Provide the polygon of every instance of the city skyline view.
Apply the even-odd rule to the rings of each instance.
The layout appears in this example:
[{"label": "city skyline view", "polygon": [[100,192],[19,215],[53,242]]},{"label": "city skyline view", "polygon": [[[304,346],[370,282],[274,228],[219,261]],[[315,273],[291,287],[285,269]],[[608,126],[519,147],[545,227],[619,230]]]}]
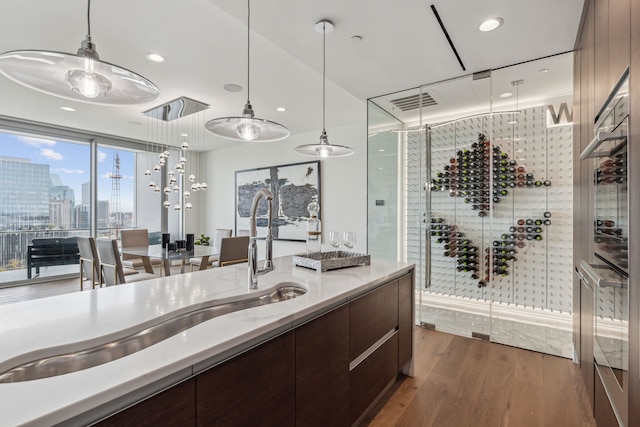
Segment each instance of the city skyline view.
[{"label": "city skyline view", "polygon": [[[49,165],[50,174],[58,176],[62,184],[73,189],[76,206],[88,201],[82,201],[82,184],[90,182],[90,152],[89,145],[81,142],[71,142],[47,139],[8,133],[0,133],[0,156],[28,160],[33,164],[42,164]],[[113,165],[115,152],[119,154],[120,161],[120,212],[133,212],[135,178],[134,174],[135,152],[103,146],[98,149],[98,200],[105,200],[111,202]]]}]

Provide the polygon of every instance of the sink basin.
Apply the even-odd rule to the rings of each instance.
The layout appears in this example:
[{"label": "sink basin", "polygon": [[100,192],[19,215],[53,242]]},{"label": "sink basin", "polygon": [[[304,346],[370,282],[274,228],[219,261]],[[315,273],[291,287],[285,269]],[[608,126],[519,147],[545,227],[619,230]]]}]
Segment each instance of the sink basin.
[{"label": "sink basin", "polygon": [[0,383],[7,383],[27,381],[60,375],[94,367],[126,356],[148,347],[206,321],[226,314],[250,308],[289,300],[304,294],[308,291],[295,282],[282,282],[271,292],[247,299],[209,306],[172,318],[121,339],[83,350],[43,358],[31,361],[6,371],[0,375]]}]

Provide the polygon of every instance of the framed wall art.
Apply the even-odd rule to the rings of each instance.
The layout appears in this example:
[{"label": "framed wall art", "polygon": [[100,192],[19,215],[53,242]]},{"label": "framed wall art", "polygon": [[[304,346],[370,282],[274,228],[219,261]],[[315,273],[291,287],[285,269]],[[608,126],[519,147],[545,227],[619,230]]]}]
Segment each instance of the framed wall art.
[{"label": "framed wall art", "polygon": [[[266,188],[272,192],[274,198],[273,203],[272,231],[274,240],[305,241],[307,220],[309,216],[307,205],[313,200],[321,204],[320,199],[320,161],[307,162],[275,166],[246,170],[236,171],[235,180],[236,191],[235,206],[235,219],[236,235],[241,231],[250,229],[250,212],[255,194],[262,188]],[[256,220],[259,236],[265,235],[268,218],[268,202],[263,199],[259,203],[256,215]]]}]

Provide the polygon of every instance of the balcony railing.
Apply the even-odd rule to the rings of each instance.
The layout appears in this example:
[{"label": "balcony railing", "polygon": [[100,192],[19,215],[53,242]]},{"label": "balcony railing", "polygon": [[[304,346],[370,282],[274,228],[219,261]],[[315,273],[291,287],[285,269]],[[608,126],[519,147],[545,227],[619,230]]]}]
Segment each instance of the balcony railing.
[{"label": "balcony railing", "polygon": [[[0,231],[0,285],[8,283],[20,282],[22,281],[27,282],[27,260],[28,246],[32,244],[33,239],[48,238],[77,237],[90,235],[89,229],[68,229],[64,230],[28,230]],[[64,275],[78,271],[78,266],[57,266],[42,268],[42,276],[53,277],[60,275]],[[121,228],[102,228],[98,230],[98,238],[115,238],[119,240]]]}]

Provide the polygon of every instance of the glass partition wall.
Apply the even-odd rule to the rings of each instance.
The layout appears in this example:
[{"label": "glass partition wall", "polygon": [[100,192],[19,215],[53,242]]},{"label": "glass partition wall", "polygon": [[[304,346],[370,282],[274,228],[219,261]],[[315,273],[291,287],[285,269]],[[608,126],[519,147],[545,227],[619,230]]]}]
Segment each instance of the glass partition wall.
[{"label": "glass partition wall", "polygon": [[[371,103],[386,111],[399,121],[389,132],[401,135],[402,184],[397,206],[403,213],[404,222],[396,240],[403,249],[398,259],[416,263],[417,321],[426,327],[567,357],[573,357],[571,334],[572,266],[572,132],[572,58],[566,54],[423,87],[372,99]],[[376,153],[370,139],[369,180],[379,179],[372,165]],[[369,234],[370,245],[384,244],[377,236]]]}]

